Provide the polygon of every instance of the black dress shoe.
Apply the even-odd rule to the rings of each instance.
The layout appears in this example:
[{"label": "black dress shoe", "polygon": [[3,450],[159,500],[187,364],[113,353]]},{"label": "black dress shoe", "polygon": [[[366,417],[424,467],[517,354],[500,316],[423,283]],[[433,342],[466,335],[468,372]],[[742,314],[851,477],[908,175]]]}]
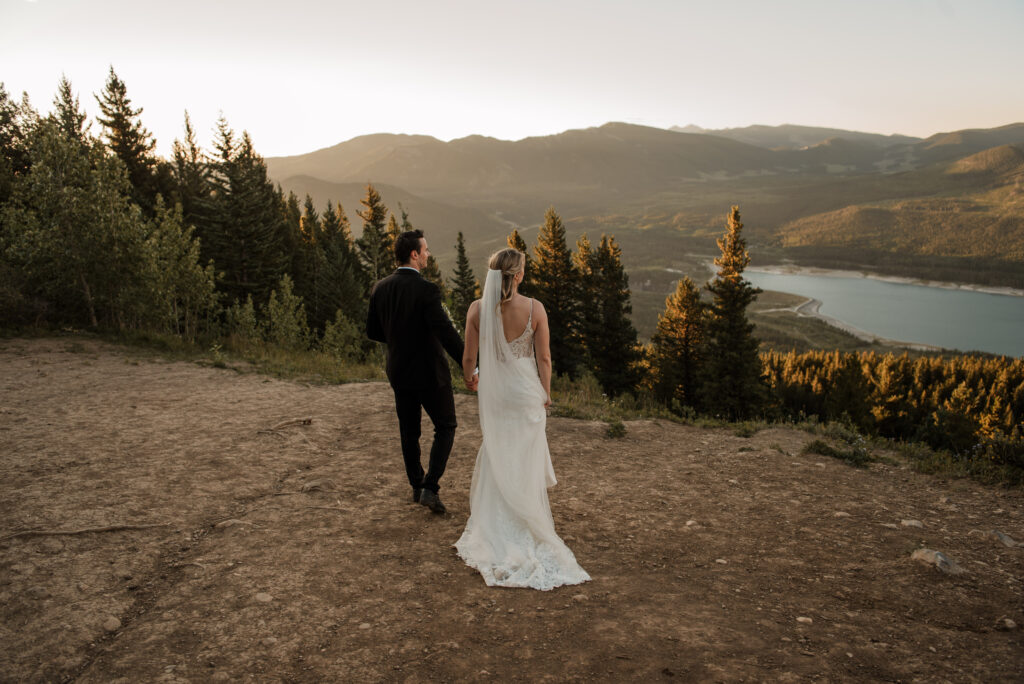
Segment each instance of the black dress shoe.
[{"label": "black dress shoe", "polygon": [[438,494],[430,490],[424,489],[420,496],[419,502],[430,509],[433,513],[440,514],[446,513],[446,508],[439,498]]},{"label": "black dress shoe", "polygon": [[413,490],[412,499],[414,503],[419,503],[421,495],[422,489],[414,488]]}]

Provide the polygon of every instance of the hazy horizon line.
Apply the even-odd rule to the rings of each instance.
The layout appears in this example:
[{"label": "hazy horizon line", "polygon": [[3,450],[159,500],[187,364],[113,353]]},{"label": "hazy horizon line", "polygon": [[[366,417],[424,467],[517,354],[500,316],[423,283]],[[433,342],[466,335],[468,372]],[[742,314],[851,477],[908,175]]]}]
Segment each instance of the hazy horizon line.
[{"label": "hazy horizon line", "polygon": [[330,149],[357,139],[378,136],[424,137],[446,143],[477,137],[513,143],[536,138],[554,137],[569,132],[599,129],[609,125],[618,124],[662,130],[672,132],[672,128],[696,127],[707,133],[722,131],[739,130],[756,127],[773,128],[792,127],[830,129],[853,133],[893,137],[899,136],[923,140],[939,135],[949,134],[966,131],[991,130],[1020,124],[1024,124],[1024,120],[1012,121],[997,126],[983,127],[973,127],[936,131],[928,135],[922,136],[899,132],[885,133],[859,129],[851,129],[828,125],[791,123],[773,124],[752,123],[744,126],[730,126],[719,128],[705,128],[697,124],[689,123],[683,125],[675,124],[664,126],[620,120],[611,120],[597,125],[573,127],[560,130],[550,133],[528,135],[516,138],[507,138],[481,133],[472,133],[447,138],[427,133],[418,133],[383,131],[363,133],[307,151],[288,154],[265,155],[266,158],[279,158],[300,156]]}]

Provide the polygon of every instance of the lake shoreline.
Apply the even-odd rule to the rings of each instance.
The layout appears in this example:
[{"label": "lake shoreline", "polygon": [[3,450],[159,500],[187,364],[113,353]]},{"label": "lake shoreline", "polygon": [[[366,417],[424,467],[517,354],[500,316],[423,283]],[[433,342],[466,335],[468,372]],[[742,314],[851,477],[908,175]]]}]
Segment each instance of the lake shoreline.
[{"label": "lake shoreline", "polygon": [[800,275],[870,279],[897,284],[913,285],[953,290],[967,291],[998,295],[1024,297],[1024,289],[996,286],[989,286],[941,281],[933,281],[914,278],[878,274],[867,271],[859,271],[800,266],[792,264],[770,264],[759,266],[748,266],[746,271],[778,275]]},{"label": "lake shoreline", "polygon": [[816,318],[835,328],[843,331],[867,343],[875,343],[918,351],[935,352],[943,352],[952,351],[938,346],[921,343],[901,341],[883,337],[859,328],[839,319],[827,315],[820,312],[823,301],[813,298],[809,298],[804,302],[790,309],[797,315]]}]

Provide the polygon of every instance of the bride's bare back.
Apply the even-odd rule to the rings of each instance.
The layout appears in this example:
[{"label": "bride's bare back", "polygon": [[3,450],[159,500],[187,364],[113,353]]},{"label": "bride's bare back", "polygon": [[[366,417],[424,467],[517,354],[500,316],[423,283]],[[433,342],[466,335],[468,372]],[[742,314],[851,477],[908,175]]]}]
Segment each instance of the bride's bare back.
[{"label": "bride's bare back", "polygon": [[511,342],[521,336],[525,331],[528,323],[535,324],[530,313],[533,306],[533,300],[516,293],[509,301],[502,304],[502,322],[506,341]]}]

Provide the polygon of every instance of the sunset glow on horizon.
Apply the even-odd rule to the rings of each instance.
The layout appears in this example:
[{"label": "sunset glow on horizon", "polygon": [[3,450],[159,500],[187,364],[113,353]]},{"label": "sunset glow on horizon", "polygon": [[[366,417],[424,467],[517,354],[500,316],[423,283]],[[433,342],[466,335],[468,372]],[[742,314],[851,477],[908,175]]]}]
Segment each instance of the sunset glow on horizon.
[{"label": "sunset glow on horizon", "polygon": [[940,131],[993,127],[1024,120],[1024,91],[1013,86],[1024,52],[1018,33],[1024,26],[1024,4],[1007,0],[832,3],[684,2],[645,0],[635,3],[531,0],[495,6],[462,0],[441,2],[324,3],[298,0],[285,6],[261,1],[212,3],[184,0],[171,9],[118,0],[82,3],[71,0],[0,0],[0,80],[13,98],[26,91],[37,109],[48,111],[63,72],[91,117],[111,64],[127,85],[128,93],[165,156],[181,133],[186,109],[204,146],[221,111],[235,130],[249,130],[258,150],[266,156],[301,154],[368,133],[426,134],[445,140],[476,134],[511,140],[620,121],[663,128],[693,124],[706,128],[793,124],[925,137]]}]

